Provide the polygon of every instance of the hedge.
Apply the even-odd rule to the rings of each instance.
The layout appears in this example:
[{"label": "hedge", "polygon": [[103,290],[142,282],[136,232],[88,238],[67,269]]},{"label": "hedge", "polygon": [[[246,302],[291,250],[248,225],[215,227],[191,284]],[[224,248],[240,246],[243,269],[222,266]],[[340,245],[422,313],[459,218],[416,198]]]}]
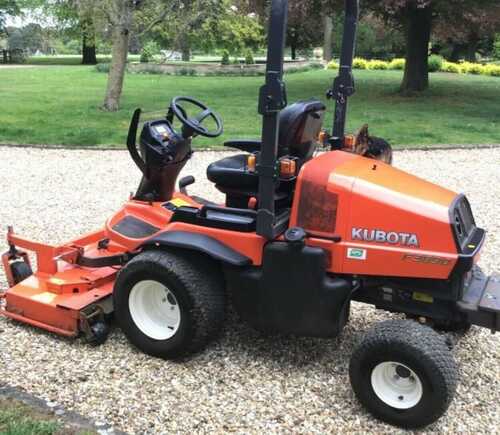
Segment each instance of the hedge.
[{"label": "hedge", "polygon": [[[433,55],[429,59],[430,72],[437,71],[458,74],[464,74],[487,75],[496,77],[500,77],[500,65],[494,64],[485,64],[466,62],[455,63],[449,62],[439,56]],[[390,62],[379,60],[369,60],[357,57],[353,61],[353,69],[384,70],[403,70],[405,66],[405,59],[399,58],[394,59]],[[328,69],[338,69],[339,65],[337,61],[333,60],[325,66]]]}]

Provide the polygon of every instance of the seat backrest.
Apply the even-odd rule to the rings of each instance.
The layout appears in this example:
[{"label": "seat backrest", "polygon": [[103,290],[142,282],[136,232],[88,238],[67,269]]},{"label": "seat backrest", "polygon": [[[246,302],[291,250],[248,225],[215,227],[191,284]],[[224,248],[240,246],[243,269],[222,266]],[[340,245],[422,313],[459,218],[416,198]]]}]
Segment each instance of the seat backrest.
[{"label": "seat backrest", "polygon": [[321,101],[314,99],[299,101],[285,108],[280,114],[279,153],[280,156],[288,154],[306,160],[311,158],[315,150],[318,136],[321,130],[326,107]]}]

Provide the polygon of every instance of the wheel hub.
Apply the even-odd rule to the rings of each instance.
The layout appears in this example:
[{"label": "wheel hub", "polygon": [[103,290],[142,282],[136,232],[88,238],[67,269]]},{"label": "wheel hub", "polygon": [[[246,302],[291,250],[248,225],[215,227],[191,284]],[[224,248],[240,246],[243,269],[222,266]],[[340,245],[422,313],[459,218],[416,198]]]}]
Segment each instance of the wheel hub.
[{"label": "wheel hub", "polygon": [[371,376],[371,383],[374,391],[378,398],[388,405],[398,409],[408,409],[417,405],[421,399],[423,394],[423,389],[421,381],[417,374],[411,369],[405,365],[400,363],[391,361],[378,364],[373,370]]},{"label": "wheel hub", "polygon": [[143,280],[135,284],[132,289],[129,298],[129,308],[131,316],[136,326],[147,336],[155,340],[167,340],[174,336],[179,327],[181,319],[181,313],[179,305],[175,296],[167,287],[158,281],[150,280]]}]

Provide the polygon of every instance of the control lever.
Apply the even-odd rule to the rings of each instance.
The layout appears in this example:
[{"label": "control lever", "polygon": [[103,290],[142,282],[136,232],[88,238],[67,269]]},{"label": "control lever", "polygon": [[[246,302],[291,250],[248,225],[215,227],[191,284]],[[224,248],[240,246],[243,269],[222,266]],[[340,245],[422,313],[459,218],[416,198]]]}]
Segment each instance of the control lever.
[{"label": "control lever", "polygon": [[195,183],[195,178],[192,176],[186,176],[179,180],[178,186],[179,184],[179,189],[182,194],[187,195],[187,186],[191,185]]}]

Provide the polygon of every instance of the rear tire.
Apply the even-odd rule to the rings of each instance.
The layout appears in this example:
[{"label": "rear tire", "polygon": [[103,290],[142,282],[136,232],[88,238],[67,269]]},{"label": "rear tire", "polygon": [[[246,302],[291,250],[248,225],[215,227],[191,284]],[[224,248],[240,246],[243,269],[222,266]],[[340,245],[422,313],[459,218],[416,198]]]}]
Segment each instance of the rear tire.
[{"label": "rear tire", "polygon": [[130,261],[119,273],[114,288],[114,303],[116,319],[129,341],[142,351],[150,355],[165,359],[174,359],[198,352],[217,336],[223,325],[225,313],[224,283],[217,264],[211,260],[190,251],[175,253],[156,250],[143,252]]},{"label": "rear tire", "polygon": [[376,325],[369,331],[355,349],[351,358],[349,371],[352,387],[360,403],[376,417],[391,424],[406,428],[418,428],[426,426],[436,421],[446,412],[455,394],[458,377],[457,365],[443,338],[430,328],[411,321],[399,320],[390,320]]}]

